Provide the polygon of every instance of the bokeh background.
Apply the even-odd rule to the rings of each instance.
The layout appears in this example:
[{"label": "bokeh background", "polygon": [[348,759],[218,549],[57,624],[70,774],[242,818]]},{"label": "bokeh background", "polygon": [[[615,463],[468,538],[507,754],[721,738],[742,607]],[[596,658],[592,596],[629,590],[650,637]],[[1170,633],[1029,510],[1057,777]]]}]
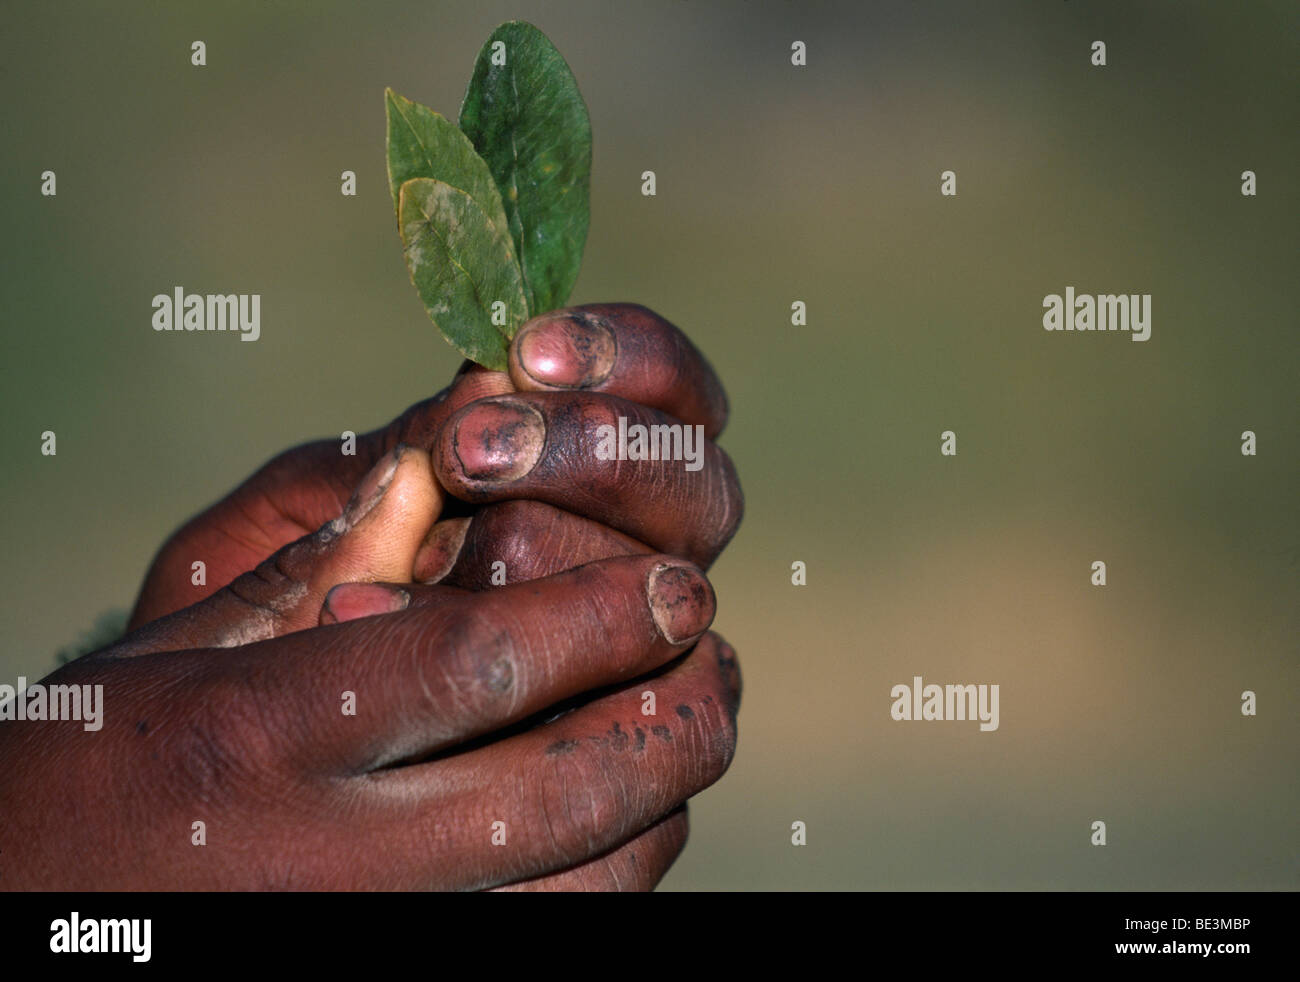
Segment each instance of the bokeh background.
[{"label": "bokeh background", "polygon": [[[0,680],[43,675],[104,609],[129,606],[153,552],[171,531],[281,449],[309,438],[369,429],[446,384],[459,360],[428,323],[404,269],[384,176],[384,86],[455,117],[477,48],[502,19],[536,22],[570,61],[590,108],[595,138],[591,236],[573,302],[639,300],[684,327],[720,370],[734,407],[722,444],[737,461],[748,497],[745,525],[712,574],[721,601],[716,626],[740,651],[746,683],[738,758],[725,779],[693,802],[693,836],[664,889],[1296,889],[1298,788],[1297,223],[1299,8],[1295,3],[936,2],[101,3],[8,5],[0,38],[3,375]],[[1065,289],[1153,294],[1152,340],[1044,332],[1041,299]],[[154,333],[150,299],[173,289],[262,294],[262,338]],[[1001,727],[891,721],[889,689],[912,680],[1001,684]],[[57,171],[58,197],[38,194],[44,169]],[[1258,717],[1240,715],[1242,690],[1258,692]],[[358,196],[339,195],[341,171],[358,173]],[[1107,821],[1109,845],[1090,846],[1090,823]],[[1094,559],[1108,562],[1109,586],[1089,584]],[[958,433],[958,457],[938,453],[944,429]],[[191,41],[207,42],[208,66],[190,66]],[[1241,456],[1242,430],[1258,433],[1258,457]],[[1244,169],[1258,173],[1258,197],[1239,194]],[[808,326],[790,325],[791,301],[808,303]],[[1090,66],[1090,43],[1107,42],[1108,66]],[[957,172],[958,197],[938,194],[945,169]],[[807,42],[808,66],[790,66],[792,41]],[[45,429],[57,431],[57,457],[38,452]],[[645,169],[657,171],[657,197],[639,194]],[[808,846],[790,845],[794,820],[807,822]],[[791,586],[792,561],[807,563],[807,586]]]}]

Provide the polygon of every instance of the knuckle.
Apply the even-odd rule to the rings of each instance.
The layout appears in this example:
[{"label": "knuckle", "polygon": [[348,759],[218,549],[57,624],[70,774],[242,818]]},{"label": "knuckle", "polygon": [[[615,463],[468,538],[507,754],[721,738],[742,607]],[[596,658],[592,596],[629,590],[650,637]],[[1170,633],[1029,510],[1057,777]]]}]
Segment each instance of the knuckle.
[{"label": "knuckle", "polygon": [[716,448],[721,471],[721,487],[718,493],[720,515],[716,525],[718,535],[716,548],[719,552],[734,537],[743,519],[744,511],[744,497],[736,467],[728,454],[720,448]]},{"label": "knuckle", "polygon": [[570,399],[567,403],[570,408],[569,413],[559,417],[558,422],[572,427],[572,437],[576,450],[579,445],[584,452],[591,447],[594,456],[594,448],[602,438],[602,427],[612,426],[617,429],[620,415],[628,415],[620,400],[613,396],[596,393],[584,393],[579,397]]},{"label": "knuckle", "polygon": [[284,547],[249,571],[242,574],[226,587],[227,595],[248,608],[253,620],[273,629],[283,621],[285,615],[307,592],[306,578],[312,564],[337,535],[336,523],[330,522],[313,534]]},{"label": "knuckle", "polygon": [[575,753],[548,754],[546,766],[539,780],[532,782],[532,800],[530,810],[540,818],[543,831],[556,855],[571,863],[582,859],[618,840],[625,832],[628,797],[612,770],[601,757],[585,750]]},{"label": "knuckle", "polygon": [[611,678],[622,677],[644,663],[656,643],[657,634],[651,628],[644,634],[626,631],[625,625],[638,623],[640,618],[648,616],[644,574],[631,581],[604,562],[593,562],[570,571],[572,587],[567,596],[568,607],[564,620],[573,636],[583,638],[589,646],[599,652]]},{"label": "knuckle", "polygon": [[735,757],[738,735],[736,714],[728,708],[721,693],[702,696],[693,707],[683,704],[675,708],[684,725],[679,752],[688,755],[682,760],[686,771],[684,782],[692,795],[715,783],[725,774]]},{"label": "knuckle", "polygon": [[179,794],[192,801],[227,804],[250,794],[269,793],[278,772],[275,735],[266,726],[260,698],[247,684],[235,677],[224,675],[204,684],[201,698],[185,700],[177,705],[182,711],[165,730],[159,730],[159,752],[173,777],[168,783]]},{"label": "knuckle", "polygon": [[516,682],[518,643],[510,619],[480,603],[472,603],[464,606],[439,634],[437,656],[455,703],[473,718],[480,719],[498,715],[500,700],[513,698]]},{"label": "knuckle", "polygon": [[696,715],[701,719],[702,739],[706,752],[702,756],[704,787],[711,785],[721,778],[733,762],[737,746],[738,734],[736,719],[718,700],[710,700],[704,713]]}]

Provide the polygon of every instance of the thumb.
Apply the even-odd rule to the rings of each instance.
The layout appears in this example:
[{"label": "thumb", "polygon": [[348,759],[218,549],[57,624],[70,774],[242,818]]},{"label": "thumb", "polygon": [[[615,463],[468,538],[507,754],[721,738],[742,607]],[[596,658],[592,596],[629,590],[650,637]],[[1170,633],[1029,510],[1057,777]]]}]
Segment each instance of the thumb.
[{"label": "thumb", "polygon": [[347,582],[408,582],[412,579],[415,556],[442,508],[443,495],[434,477],[428,451],[399,443],[365,475],[342,514],[312,534],[290,543],[210,597],[141,627],[111,651],[116,657],[201,647],[232,647],[316,626],[325,596],[334,585]]}]

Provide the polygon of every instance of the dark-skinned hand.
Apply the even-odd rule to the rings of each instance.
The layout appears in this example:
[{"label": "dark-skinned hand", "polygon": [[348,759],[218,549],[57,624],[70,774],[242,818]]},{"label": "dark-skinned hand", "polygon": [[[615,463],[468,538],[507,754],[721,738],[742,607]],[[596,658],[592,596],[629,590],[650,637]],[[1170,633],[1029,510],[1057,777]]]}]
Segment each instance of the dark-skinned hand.
[{"label": "dark-skinned hand", "polygon": [[[137,630],[118,645],[75,663],[46,682],[104,684],[109,707],[104,728],[89,743],[74,723],[0,725],[0,811],[20,817],[4,829],[5,855],[28,855],[26,886],[81,888],[434,887],[649,888],[685,843],[684,799],[720,776],[733,753],[739,677],[732,651],[713,634],[690,646],[712,617],[712,593],[698,571],[670,557],[606,559],[652,552],[643,541],[708,564],[732,534],[742,511],[733,468],[711,443],[700,473],[666,462],[594,463],[594,428],[621,415],[641,422],[700,422],[713,437],[725,422],[725,402],[712,372],[680,333],[642,308],[602,306],[550,315],[526,325],[511,350],[511,374],[464,371],[449,390],[359,441],[356,458],[343,457],[333,442],[305,446],[281,456],[174,537],[159,554],[136,609]],[[411,822],[406,847],[395,829],[374,839],[374,863],[330,838],[365,833],[339,816],[375,791],[398,794]],[[32,788],[49,787],[64,801],[79,782],[46,780],[51,762],[89,777],[72,810],[104,791],[107,763],[121,770],[107,787],[154,788],[152,793],[110,796],[72,836],[32,799]],[[256,568],[183,610],[192,549],[219,571],[243,562]],[[188,805],[236,838],[221,850],[190,845],[188,820],[180,837],[166,817]],[[495,560],[504,560],[513,586],[476,595],[448,584],[482,587]],[[343,692],[380,696],[376,714],[343,715],[338,704]],[[523,727],[530,716],[587,693],[579,707],[542,726]],[[438,521],[445,490],[485,506]],[[373,462],[344,510],[338,474]],[[661,722],[641,714],[645,691],[666,702]],[[132,819],[140,848],[125,848],[120,822]],[[443,582],[441,586],[374,584],[388,578]],[[465,816],[494,807],[503,813],[485,824]],[[324,515],[317,533],[291,539]],[[648,670],[657,678],[627,685]]]}]

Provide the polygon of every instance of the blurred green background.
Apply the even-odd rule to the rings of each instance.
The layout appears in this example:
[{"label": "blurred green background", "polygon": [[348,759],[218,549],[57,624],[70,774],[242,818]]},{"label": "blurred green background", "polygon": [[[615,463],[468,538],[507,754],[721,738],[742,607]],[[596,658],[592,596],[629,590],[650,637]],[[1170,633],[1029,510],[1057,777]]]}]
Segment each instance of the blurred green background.
[{"label": "blurred green background", "polygon": [[[175,527],[289,444],[377,425],[446,384],[459,359],[432,329],[407,278],[384,178],[384,86],[455,117],[477,48],[500,20],[527,18],[547,32],[572,65],[590,108],[595,139],[591,234],[573,302],[638,300],[684,327],[720,370],[734,407],[722,444],[737,461],[748,498],[743,529],[711,573],[721,601],[716,627],[739,648],[746,682],[738,759],[724,780],[692,803],[692,839],[664,888],[1296,889],[1298,739],[1297,315],[1298,6],[1293,3],[421,3],[31,4],[7,8],[3,36],[3,267],[3,649],[0,680],[41,676],[103,609],[130,604],[152,553]],[[150,299],[179,285],[196,292],[262,293],[262,339],[153,332]],[[1048,333],[1041,328],[1043,296],[1076,290],[1153,294],[1152,339]],[[917,675],[938,683],[1000,683],[1002,727],[891,721],[889,689]],[[1240,716],[1242,690],[1258,692],[1259,717]],[[1108,562],[1109,586],[1090,586],[1092,560]],[[958,197],[939,195],[940,172],[957,172]],[[57,171],[58,197],[38,194],[44,169]],[[1257,431],[1259,456],[1240,455],[1242,430]],[[358,173],[357,197],[339,195],[341,171]],[[1244,169],[1258,173],[1258,198],[1239,194]],[[808,326],[790,326],[791,301],[808,303]],[[958,433],[958,457],[938,453],[944,429]],[[190,43],[207,42],[207,67],[190,67]],[[807,42],[808,67],[790,66],[792,41]],[[1090,846],[1089,826],[1106,820],[1109,845]],[[1090,43],[1106,41],[1108,66],[1090,66]],[[658,196],[639,194],[645,169],[657,171]],[[57,431],[58,456],[40,456],[45,429]],[[792,561],[807,562],[807,586],[790,585]],[[807,822],[808,846],[790,845],[794,820]]]}]

